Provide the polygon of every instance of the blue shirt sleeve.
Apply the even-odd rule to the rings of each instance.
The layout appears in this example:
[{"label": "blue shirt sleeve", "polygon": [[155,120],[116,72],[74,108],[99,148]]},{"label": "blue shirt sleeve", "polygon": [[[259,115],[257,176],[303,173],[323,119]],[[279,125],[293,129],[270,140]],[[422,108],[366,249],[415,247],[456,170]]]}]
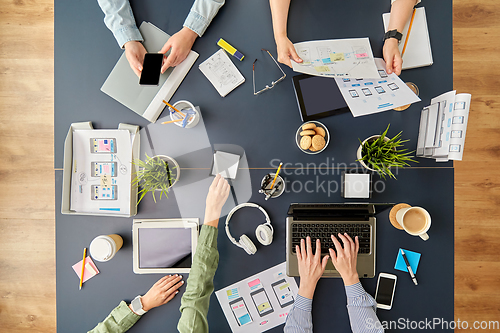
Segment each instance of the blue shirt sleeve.
[{"label": "blue shirt sleeve", "polygon": [[219,10],[224,4],[226,0],[195,0],[195,1],[183,25],[196,33],[201,37]]},{"label": "blue shirt sleeve", "polygon": [[347,306],[351,327],[353,333],[379,333],[384,332],[382,326],[375,313],[377,304],[371,295],[370,295],[365,291],[360,282],[356,283],[356,284],[345,287],[347,298]]},{"label": "blue shirt sleeve", "polygon": [[297,295],[293,306],[287,317],[286,322],[284,328],[284,333],[313,333],[312,317],[311,313],[312,309],[312,300],[304,297],[300,295]]},{"label": "blue shirt sleeve", "polygon": [[105,14],[104,21],[109,30],[111,31],[120,47],[123,48],[125,43],[132,41],[138,41],[142,42],[143,38],[136,24],[130,4],[128,0],[98,0],[99,5],[104,13]]}]

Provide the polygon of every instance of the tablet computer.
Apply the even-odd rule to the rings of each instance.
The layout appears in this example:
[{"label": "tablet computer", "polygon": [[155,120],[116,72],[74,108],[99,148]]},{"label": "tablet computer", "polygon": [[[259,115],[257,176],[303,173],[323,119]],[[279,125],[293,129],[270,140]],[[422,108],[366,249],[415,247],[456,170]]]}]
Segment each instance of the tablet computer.
[{"label": "tablet computer", "polygon": [[302,74],[293,77],[293,83],[301,118],[303,122],[314,120],[333,115],[350,111],[336,83],[336,79]]},{"label": "tablet computer", "polygon": [[133,271],[137,274],[156,274],[189,273],[196,248],[198,239],[198,223],[199,219],[195,218],[191,219],[133,219]]}]

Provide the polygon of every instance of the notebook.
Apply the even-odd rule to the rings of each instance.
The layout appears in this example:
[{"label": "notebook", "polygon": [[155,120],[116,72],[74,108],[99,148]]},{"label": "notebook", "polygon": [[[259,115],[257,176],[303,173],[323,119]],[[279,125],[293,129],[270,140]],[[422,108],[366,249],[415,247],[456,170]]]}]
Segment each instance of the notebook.
[{"label": "notebook", "polygon": [[224,97],[237,87],[243,83],[245,79],[233,63],[227,54],[222,48],[198,66],[200,70],[212,84],[221,96]]},{"label": "notebook", "polygon": [[[423,7],[415,8],[415,15],[409,36],[407,46],[403,58],[403,63],[402,70],[420,67],[429,66],[433,64],[433,60],[429,35],[426,17],[425,8]],[[410,19],[405,26],[403,32],[403,36],[399,47],[400,53],[403,50],[411,19]],[[383,13],[384,28],[386,32],[389,24],[390,17],[390,13]]]},{"label": "notebook", "polygon": [[[159,86],[143,86],[139,85],[139,79],[131,69],[124,52],[113,69],[101,88],[103,92],[141,116],[151,122],[155,122],[165,107],[163,100],[169,101],[184,78],[187,74],[199,55],[191,50],[186,59],[180,64],[174,68],[170,68],[164,73],[160,75]],[[148,52],[159,52],[170,36],[157,27],[148,22],[143,22],[139,28],[144,40],[143,44]]]}]

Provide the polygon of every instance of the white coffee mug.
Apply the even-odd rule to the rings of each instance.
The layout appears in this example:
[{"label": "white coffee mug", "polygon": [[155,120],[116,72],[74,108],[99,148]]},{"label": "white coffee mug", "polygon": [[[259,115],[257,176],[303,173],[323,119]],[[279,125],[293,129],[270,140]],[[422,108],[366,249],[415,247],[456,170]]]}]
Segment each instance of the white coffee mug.
[{"label": "white coffee mug", "polygon": [[[429,239],[427,232],[431,225],[431,217],[429,213],[424,209],[420,207],[411,207],[409,208],[403,208],[399,210],[396,214],[396,219],[398,223],[402,226],[405,231],[411,235],[416,236],[420,236],[424,241]],[[417,231],[409,225],[408,218],[405,225],[405,216],[408,217],[407,213],[412,211],[418,211],[422,213],[425,218],[425,226]]]}]

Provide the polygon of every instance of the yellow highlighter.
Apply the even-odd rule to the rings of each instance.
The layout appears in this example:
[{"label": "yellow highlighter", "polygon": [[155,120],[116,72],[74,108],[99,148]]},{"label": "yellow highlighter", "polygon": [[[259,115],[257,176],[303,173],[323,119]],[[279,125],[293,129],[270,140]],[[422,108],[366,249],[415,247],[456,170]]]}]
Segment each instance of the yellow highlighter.
[{"label": "yellow highlighter", "polygon": [[231,45],[221,38],[220,38],[218,42],[217,43],[219,46],[239,60],[242,61],[244,57],[244,55]]}]

